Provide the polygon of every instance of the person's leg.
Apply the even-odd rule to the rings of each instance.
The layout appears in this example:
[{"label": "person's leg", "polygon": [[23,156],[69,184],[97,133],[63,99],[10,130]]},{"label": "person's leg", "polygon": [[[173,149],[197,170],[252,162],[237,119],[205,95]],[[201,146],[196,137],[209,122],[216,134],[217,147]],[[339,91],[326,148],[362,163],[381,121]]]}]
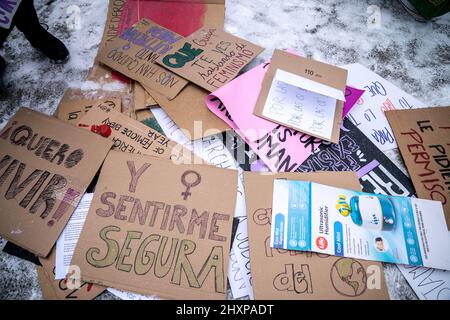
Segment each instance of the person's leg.
[{"label": "person's leg", "polygon": [[18,29],[23,33],[33,47],[38,49],[54,62],[65,62],[69,56],[69,52],[63,43],[44,29],[41,25],[35,9],[34,7],[33,0],[22,0],[22,1],[14,17],[13,22]]}]

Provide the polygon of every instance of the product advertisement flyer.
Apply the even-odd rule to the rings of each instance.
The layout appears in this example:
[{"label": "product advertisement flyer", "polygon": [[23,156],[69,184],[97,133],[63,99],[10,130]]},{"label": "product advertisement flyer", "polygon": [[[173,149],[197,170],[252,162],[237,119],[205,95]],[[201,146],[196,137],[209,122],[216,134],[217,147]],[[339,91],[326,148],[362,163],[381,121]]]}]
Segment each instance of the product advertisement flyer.
[{"label": "product advertisement flyer", "polygon": [[447,239],[448,231],[441,202],[405,197],[377,195],[338,188],[310,182],[278,179],[274,181],[273,211],[271,233],[271,247],[292,250],[311,251],[338,256],[418,266],[425,266],[439,269],[450,270],[450,243],[441,239]]}]

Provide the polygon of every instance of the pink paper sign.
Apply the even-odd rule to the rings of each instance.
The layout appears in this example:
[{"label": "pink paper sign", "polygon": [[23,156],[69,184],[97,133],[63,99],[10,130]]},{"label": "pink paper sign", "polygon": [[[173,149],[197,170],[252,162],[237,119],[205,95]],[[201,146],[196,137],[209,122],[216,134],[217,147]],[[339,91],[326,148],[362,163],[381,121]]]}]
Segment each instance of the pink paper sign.
[{"label": "pink paper sign", "polygon": [[[270,62],[266,62],[241,75],[232,81],[207,96],[206,103],[209,109],[224,121],[239,134],[260,157],[272,171],[281,172],[294,172],[320,144],[322,140],[253,115],[253,110],[257,100],[265,74]],[[344,114],[346,114],[364,92],[363,90],[347,87],[346,92],[346,102],[344,106]]]}]

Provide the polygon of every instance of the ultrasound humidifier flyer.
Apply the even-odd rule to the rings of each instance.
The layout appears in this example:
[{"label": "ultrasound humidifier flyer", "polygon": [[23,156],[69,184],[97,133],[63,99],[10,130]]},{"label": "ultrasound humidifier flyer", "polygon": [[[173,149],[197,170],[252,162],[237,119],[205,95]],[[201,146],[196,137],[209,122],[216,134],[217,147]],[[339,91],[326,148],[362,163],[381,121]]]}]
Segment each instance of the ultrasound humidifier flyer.
[{"label": "ultrasound humidifier flyer", "polygon": [[448,231],[441,202],[407,197],[377,195],[338,188],[310,182],[278,179],[274,181],[273,212],[271,230],[271,246],[275,248],[323,253],[331,255],[409,265],[430,267],[439,269],[450,270],[450,243],[441,239],[447,239]]}]

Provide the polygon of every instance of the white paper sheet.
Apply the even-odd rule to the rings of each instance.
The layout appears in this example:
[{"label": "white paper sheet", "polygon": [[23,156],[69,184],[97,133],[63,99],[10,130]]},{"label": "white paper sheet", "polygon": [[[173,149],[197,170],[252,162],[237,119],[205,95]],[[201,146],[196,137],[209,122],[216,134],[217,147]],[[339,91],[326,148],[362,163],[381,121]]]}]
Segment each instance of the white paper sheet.
[{"label": "white paper sheet", "polygon": [[71,260],[83,226],[93,198],[93,193],[85,193],[79,203],[76,209],[67,223],[56,244],[55,280],[64,279],[67,275]]},{"label": "white paper sheet", "polygon": [[357,103],[350,111],[347,117],[383,152],[397,147],[394,135],[384,113],[385,110],[394,109],[407,109],[425,107],[423,103],[370,70],[359,64],[352,64],[342,67],[348,70],[348,74],[347,85],[366,90],[365,92]]},{"label": "white paper sheet", "polygon": [[[309,133],[311,135],[331,139],[334,124],[334,120],[336,108],[336,98],[328,96],[315,92],[304,89],[302,81],[295,81],[289,77],[289,73],[278,69],[275,74],[269,93],[264,106],[262,114],[268,118],[303,132]],[[306,78],[295,76],[302,79]]]}]

